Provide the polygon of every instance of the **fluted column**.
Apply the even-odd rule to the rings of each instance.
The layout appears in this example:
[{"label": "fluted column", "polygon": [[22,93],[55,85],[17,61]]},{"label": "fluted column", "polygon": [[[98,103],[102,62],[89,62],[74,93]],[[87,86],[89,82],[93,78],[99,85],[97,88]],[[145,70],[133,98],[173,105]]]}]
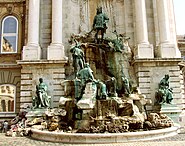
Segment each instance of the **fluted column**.
[{"label": "fluted column", "polygon": [[[180,56],[176,43],[173,38],[176,38],[176,34],[175,34],[173,29],[170,29],[170,22],[172,23],[172,21],[170,21],[170,18],[174,17],[174,13],[168,13],[173,10],[173,5],[170,0],[158,0],[156,1],[157,7],[158,22],[159,26],[159,36],[160,40],[159,49],[160,56],[163,58],[179,58]],[[173,27],[175,27],[175,24],[173,24]]]},{"label": "fluted column", "polygon": [[65,58],[64,47],[62,43],[62,0],[52,0],[52,41],[50,45],[49,47],[48,45],[47,58],[49,60],[61,60]]},{"label": "fluted column", "polygon": [[135,0],[135,6],[136,22],[136,31],[137,47],[137,56],[135,57],[140,58],[152,58],[154,57],[153,50],[153,46],[149,44],[148,37],[147,23],[146,12],[145,0]]},{"label": "fluted column", "polygon": [[28,21],[28,40],[27,45],[23,47],[23,60],[39,60],[41,55],[41,50],[39,44],[39,27],[40,5],[40,0],[29,0],[29,4]]}]

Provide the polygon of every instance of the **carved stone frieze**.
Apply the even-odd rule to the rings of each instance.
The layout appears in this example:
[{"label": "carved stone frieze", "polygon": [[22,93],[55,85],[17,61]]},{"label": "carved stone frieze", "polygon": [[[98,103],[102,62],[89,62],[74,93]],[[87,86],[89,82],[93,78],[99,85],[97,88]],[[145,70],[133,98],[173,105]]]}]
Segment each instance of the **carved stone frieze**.
[{"label": "carved stone frieze", "polygon": [[12,13],[14,10],[14,5],[12,4],[7,4],[6,8],[8,13],[11,14],[12,14]]}]

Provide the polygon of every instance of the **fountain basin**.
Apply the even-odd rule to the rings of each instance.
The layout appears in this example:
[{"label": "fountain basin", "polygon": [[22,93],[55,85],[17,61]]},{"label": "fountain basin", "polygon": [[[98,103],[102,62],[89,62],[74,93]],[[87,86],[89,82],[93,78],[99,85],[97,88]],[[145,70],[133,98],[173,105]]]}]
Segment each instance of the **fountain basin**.
[{"label": "fountain basin", "polygon": [[31,137],[34,139],[45,141],[56,142],[67,143],[80,144],[78,143],[83,144],[106,143],[120,143],[127,142],[140,141],[144,141],[158,139],[169,137],[179,134],[178,133],[179,126],[174,126],[173,127],[155,130],[145,131],[140,132],[136,132],[116,133],[107,133],[99,134],[101,133],[96,134],[82,133],[68,133],[54,132],[44,131],[36,129],[31,129],[32,133]]}]

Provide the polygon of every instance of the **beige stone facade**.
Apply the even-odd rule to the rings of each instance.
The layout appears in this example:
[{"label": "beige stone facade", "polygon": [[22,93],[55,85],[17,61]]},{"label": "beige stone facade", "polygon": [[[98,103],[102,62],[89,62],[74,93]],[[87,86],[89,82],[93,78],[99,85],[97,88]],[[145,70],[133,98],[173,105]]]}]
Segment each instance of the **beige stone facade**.
[{"label": "beige stone facade", "polygon": [[[146,94],[147,98],[154,101],[155,92],[162,77],[166,74],[170,74],[170,84],[173,89],[174,87],[174,103],[179,105],[182,109],[184,101],[184,97],[181,93],[181,89],[183,84],[180,69],[177,64],[181,61],[181,54],[178,48],[176,38],[174,15],[173,4],[173,0],[7,0],[9,1],[0,0],[0,16],[1,24],[6,17],[11,16],[17,17],[18,25],[17,53],[11,53],[11,52],[3,54],[1,50],[0,61],[1,74],[8,75],[7,79],[1,76],[0,84],[12,84],[16,85],[16,113],[27,105],[31,104],[35,91],[35,87],[38,82],[38,80],[41,76],[48,85],[49,89],[48,93],[52,98],[52,106],[57,106],[57,103],[60,97],[64,95],[63,88],[60,84],[65,78],[73,72],[72,62],[72,58],[69,52],[70,45],[68,40],[72,34],[82,34],[85,32],[89,32],[92,28],[93,19],[96,13],[96,9],[98,6],[102,6],[104,12],[108,15],[109,19],[108,28],[106,34],[107,37],[115,30],[119,33],[124,33],[130,38],[129,43],[133,56],[132,66],[134,68],[132,72],[136,78],[137,84],[143,94]],[[152,110],[152,106],[148,106],[148,110]],[[10,117],[14,113],[9,113]],[[96,64],[92,67],[92,68],[96,67]]]}]

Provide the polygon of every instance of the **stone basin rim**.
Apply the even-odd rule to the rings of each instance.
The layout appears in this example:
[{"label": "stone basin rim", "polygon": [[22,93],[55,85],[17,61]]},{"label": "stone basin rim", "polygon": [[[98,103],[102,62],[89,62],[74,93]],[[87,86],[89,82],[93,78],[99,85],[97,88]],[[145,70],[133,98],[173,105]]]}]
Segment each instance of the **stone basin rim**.
[{"label": "stone basin rim", "polygon": [[144,131],[131,132],[117,133],[75,133],[59,132],[51,131],[41,130],[35,129],[31,129],[32,132],[38,132],[50,134],[68,135],[76,135],[80,136],[81,135],[86,136],[90,135],[88,136],[100,136],[104,135],[106,136],[115,135],[113,136],[120,135],[136,135],[153,133],[157,134],[158,133],[166,133],[179,129],[179,127],[178,126],[175,126],[167,128],[159,129]]},{"label": "stone basin rim", "polygon": [[117,143],[139,141],[145,141],[149,140],[160,139],[177,135],[178,134],[179,126],[174,126],[167,128],[154,130],[144,131],[133,132],[117,133],[70,133],[58,132],[54,132],[44,131],[36,129],[31,129],[32,133],[31,137],[34,139],[45,141],[55,142],[68,143],[75,143],[73,144],[82,143],[90,143],[88,144],[93,143]]}]

